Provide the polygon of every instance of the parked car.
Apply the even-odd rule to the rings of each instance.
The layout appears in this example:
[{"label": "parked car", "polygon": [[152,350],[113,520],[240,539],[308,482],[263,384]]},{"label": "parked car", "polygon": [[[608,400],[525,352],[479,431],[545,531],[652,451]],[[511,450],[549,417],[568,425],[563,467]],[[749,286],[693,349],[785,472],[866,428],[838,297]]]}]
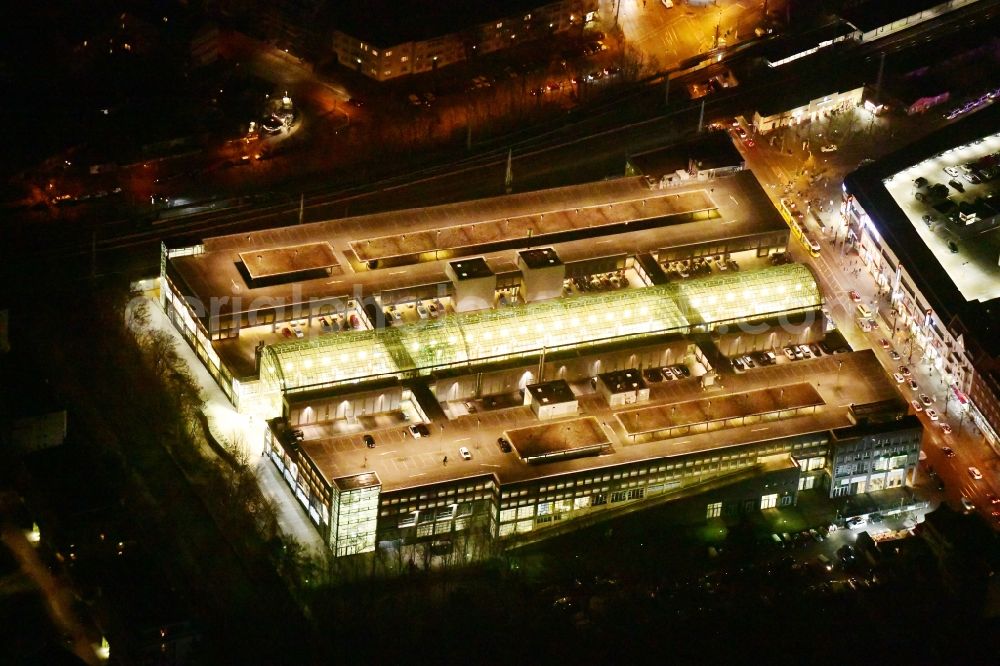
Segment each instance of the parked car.
[{"label": "parked car", "polygon": [[901,374],[897,372],[892,375],[896,382],[902,384],[905,380],[905,378]]},{"label": "parked car", "polygon": [[731,364],[735,372],[740,373],[745,372],[746,368],[742,360],[738,358],[733,358],[735,359],[731,359]]},{"label": "parked car", "polygon": [[652,367],[654,368],[648,368],[643,371],[643,376],[647,381],[655,383],[663,381],[664,379],[663,373],[658,368]]},{"label": "parked car", "polygon": [[363,441],[367,448],[375,448],[375,441],[373,437],[369,434],[365,434],[363,437]]},{"label": "parked car", "polygon": [[881,338],[880,343],[881,347],[885,350],[888,350],[890,347],[890,343],[887,339]]},{"label": "parked car", "polygon": [[914,409],[914,411],[919,413],[923,411],[923,408],[919,401],[915,399],[913,399],[912,401],[911,399],[911,404]]},{"label": "parked car", "polygon": [[954,178],[959,177],[961,173],[957,167],[951,166],[947,166],[942,169],[949,175]]},{"label": "parked car", "polygon": [[949,181],[949,185],[959,192],[964,192],[964,187],[960,181],[954,179]]},{"label": "parked car", "polygon": [[408,427],[410,434],[416,439],[422,438],[422,434],[419,429],[418,424],[410,424]]},{"label": "parked car", "polygon": [[911,379],[908,380],[908,385],[911,390],[916,391],[919,389],[917,382],[911,378]]},{"label": "parked car", "polygon": [[836,152],[838,149],[837,145],[832,143],[820,147],[821,152],[825,153],[829,153]]},{"label": "parked car", "polygon": [[472,459],[472,455],[468,448],[463,446],[459,448],[459,453],[462,458],[467,461]]},{"label": "parked car", "polygon": [[503,437],[499,437],[497,441],[501,451],[505,453],[510,452],[512,448],[508,440]]},{"label": "parked car", "polygon": [[944,446],[941,450],[945,457],[950,458],[954,458],[956,455],[954,451],[950,447]]},{"label": "parked car", "polygon": [[792,347],[788,346],[783,348],[783,352],[789,360],[794,361],[796,357]]},{"label": "parked car", "polygon": [[939,421],[939,414],[933,409],[929,408],[925,410],[927,415],[932,421]]},{"label": "parked car", "polygon": [[[812,358],[812,354],[810,349],[808,345],[803,344],[798,346],[798,350],[802,353],[802,358],[807,359]],[[798,354],[795,355],[798,357]]]},{"label": "parked car", "polygon": [[430,314],[428,308],[423,304],[421,303],[416,306],[416,310],[418,315],[420,319],[424,320],[429,318]]},{"label": "parked car", "polygon": [[948,435],[952,434],[953,431],[949,423],[943,422],[939,422],[941,429],[944,434]]},{"label": "parked car", "polygon": [[849,297],[851,301],[857,303],[861,302],[861,297],[859,293],[855,290],[851,290],[849,293]]},{"label": "parked car", "polygon": [[911,373],[910,369],[906,366],[900,366],[898,369],[899,373],[903,375],[905,377],[910,377]]},{"label": "parked car", "polygon": [[932,404],[932,399],[927,395],[923,393],[919,394],[919,399],[926,408]]},{"label": "parked car", "polygon": [[889,352],[889,356],[893,361],[897,361],[900,360],[901,356],[894,350],[890,350]]},{"label": "parked car", "polygon": [[980,480],[983,478],[982,474],[978,468],[974,466],[970,466],[968,469],[968,472],[972,479],[976,480]]},{"label": "parked car", "polygon": [[868,522],[867,517],[863,516],[855,516],[847,519],[846,524],[849,529],[861,529],[867,526]]}]

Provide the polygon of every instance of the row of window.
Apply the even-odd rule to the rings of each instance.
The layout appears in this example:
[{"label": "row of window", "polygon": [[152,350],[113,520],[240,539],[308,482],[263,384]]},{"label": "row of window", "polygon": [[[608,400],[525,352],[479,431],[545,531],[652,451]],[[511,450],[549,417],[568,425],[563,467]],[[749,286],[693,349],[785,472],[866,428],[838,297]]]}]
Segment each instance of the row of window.
[{"label": "row of window", "polygon": [[492,481],[488,481],[474,485],[468,485],[461,487],[457,487],[453,486],[441,489],[436,492],[425,491],[417,495],[399,496],[395,496],[383,499],[382,505],[410,503],[419,500],[425,500],[437,497],[453,497],[459,494],[465,494],[477,491],[492,489],[493,485]]}]

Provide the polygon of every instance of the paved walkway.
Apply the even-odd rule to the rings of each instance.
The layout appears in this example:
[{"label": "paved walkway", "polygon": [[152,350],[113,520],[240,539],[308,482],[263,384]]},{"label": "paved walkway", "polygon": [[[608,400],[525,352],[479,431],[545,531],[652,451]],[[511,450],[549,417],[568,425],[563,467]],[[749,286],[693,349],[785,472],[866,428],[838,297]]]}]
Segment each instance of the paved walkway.
[{"label": "paved walkway", "polygon": [[187,363],[192,375],[199,386],[204,403],[204,412],[208,419],[210,431],[217,440],[235,442],[243,449],[254,468],[263,495],[273,501],[276,507],[278,524],[284,534],[294,537],[308,550],[319,551],[323,548],[323,542],[306,513],[269,459],[261,455],[264,449],[264,424],[250,417],[237,412],[191,348],[169,320],[155,299],[148,292],[145,296],[148,303],[151,328],[165,331],[176,341],[178,355]]}]

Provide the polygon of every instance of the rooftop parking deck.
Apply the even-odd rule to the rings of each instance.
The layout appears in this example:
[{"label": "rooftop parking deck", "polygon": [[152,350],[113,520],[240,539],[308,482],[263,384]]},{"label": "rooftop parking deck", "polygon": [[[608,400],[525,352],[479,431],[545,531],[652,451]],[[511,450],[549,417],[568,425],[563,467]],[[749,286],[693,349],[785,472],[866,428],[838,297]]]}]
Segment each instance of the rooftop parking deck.
[{"label": "rooftop parking deck", "polygon": [[[785,386],[802,386],[789,391],[818,396],[812,401],[823,401],[812,413],[787,416],[727,428],[687,433],[683,437],[663,438],[633,443],[615,417],[630,410],[612,410],[596,392],[578,395],[581,415],[541,424],[528,407],[517,406],[430,423],[430,437],[413,438],[406,428],[396,426],[370,431],[377,445],[373,449],[365,448],[361,432],[333,435],[326,425],[300,426],[306,436],[301,448],[312,458],[321,474],[329,480],[370,470],[377,473],[384,491],[493,473],[505,484],[646,459],[733,447],[800,434],[818,432],[851,425],[849,405],[899,398],[898,390],[886,376],[873,351],[864,351],[792,362],[781,358],[777,365],[755,369],[739,375],[724,375],[723,386],[706,393],[695,380],[651,384],[650,406],[669,409],[670,405],[703,400],[740,402],[744,394]],[[601,448],[599,456],[543,460],[544,451],[576,448],[579,444]],[[558,437],[560,426],[567,424],[591,433],[582,439]],[[506,432],[517,452],[504,453],[496,440]],[[473,460],[465,461],[458,456],[458,447],[469,448]],[[525,454],[533,457],[534,465],[523,460]]]},{"label": "rooftop parking deck", "polygon": [[981,232],[965,238],[960,225],[948,219],[949,215],[942,214],[928,201],[920,201],[915,197],[919,190],[915,184],[916,178],[924,178],[929,185],[943,184],[948,191],[948,200],[956,205],[995,200],[995,193],[1000,187],[996,182],[972,182],[980,179],[966,172],[962,167],[973,166],[983,158],[1000,152],[1000,132],[948,150],[915,164],[885,181],[886,190],[906,216],[919,238],[966,300],[985,302],[1000,297],[1000,268],[997,261],[1000,256],[1000,227],[987,224]]}]

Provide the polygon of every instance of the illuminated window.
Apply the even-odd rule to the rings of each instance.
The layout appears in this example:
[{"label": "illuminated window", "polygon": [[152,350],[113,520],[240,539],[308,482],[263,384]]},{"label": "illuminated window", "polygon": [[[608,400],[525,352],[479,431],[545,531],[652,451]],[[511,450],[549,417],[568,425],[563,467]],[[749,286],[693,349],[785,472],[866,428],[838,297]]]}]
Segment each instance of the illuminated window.
[{"label": "illuminated window", "polygon": [[376,57],[379,55],[378,51],[372,49],[372,55]]},{"label": "illuminated window", "polygon": [[385,54],[386,57],[391,57],[393,52],[390,50],[388,51],[386,51]]},{"label": "illuminated window", "polygon": [[707,505],[707,511],[706,518],[715,518],[721,516],[722,506],[722,502],[715,502]]},{"label": "illuminated window", "polygon": [[778,496],[775,492],[775,494],[771,494],[762,496],[761,499],[760,508],[761,510],[773,508],[777,506],[777,500]]},{"label": "illuminated window", "polygon": [[498,29],[501,29],[503,25],[503,23],[502,22],[498,22],[496,25],[497,30]]},{"label": "illuminated window", "polygon": [[401,62],[406,63],[404,62],[408,62],[409,59],[408,56],[401,56],[400,61]]}]

